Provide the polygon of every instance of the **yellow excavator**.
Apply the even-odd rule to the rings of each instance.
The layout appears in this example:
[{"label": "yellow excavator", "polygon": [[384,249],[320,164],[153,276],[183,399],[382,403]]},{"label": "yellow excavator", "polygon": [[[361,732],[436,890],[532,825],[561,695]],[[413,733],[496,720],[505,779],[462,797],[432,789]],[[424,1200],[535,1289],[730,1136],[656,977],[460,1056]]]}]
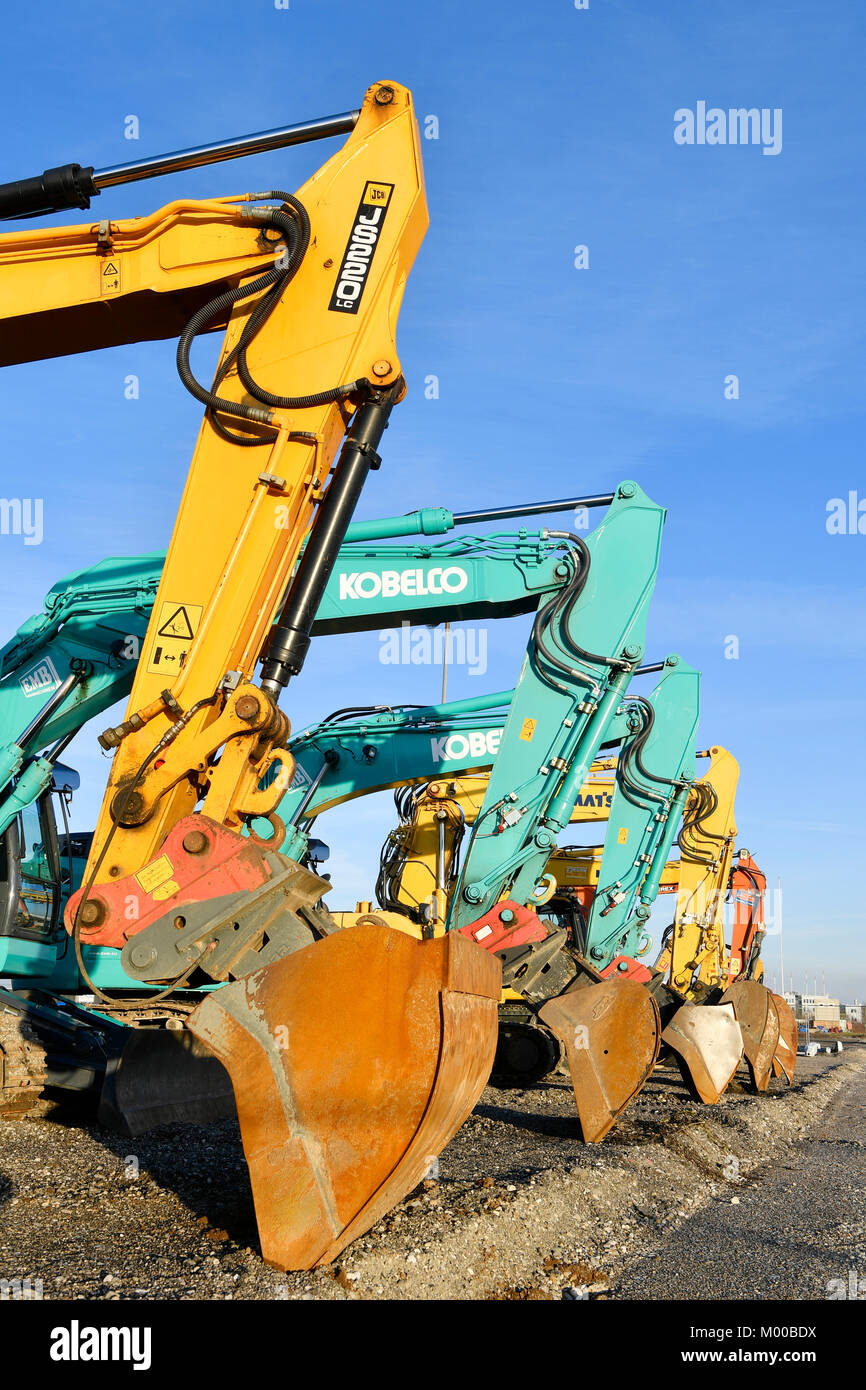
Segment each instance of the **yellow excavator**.
[{"label": "yellow excavator", "polygon": [[[707,772],[696,781],[688,799],[678,840],[680,857],[675,918],[655,968],[668,973],[671,986],[690,1001],[727,1005],[741,1031],[744,1053],[756,1090],[766,1091],[772,1071],[793,1080],[797,1041],[796,1020],[785,999],[762,986],[763,967],[758,954],[763,926],[764,875],[757,877],[751,858],[744,850],[735,856],[735,800],[740,765],[729,751],[716,745],[698,755],[709,760]],[[727,1047],[717,1042],[701,1099],[715,1101],[736,1068],[739,1043],[732,1025]],[[735,905],[731,950],[726,943],[725,901],[732,892]],[[688,1014],[690,1027],[699,1032],[703,1015],[696,1009]],[[745,921],[740,912],[741,904],[747,907]]]},{"label": "yellow excavator", "polygon": [[[704,1103],[716,1103],[745,1056],[756,1090],[766,1090],[771,1070],[792,1082],[796,1055],[796,1026],[787,1001],[764,988],[760,955],[765,879],[746,850],[735,853],[734,801],[740,766],[728,751],[717,746],[696,755],[709,760],[709,768],[689,794],[677,840],[681,858],[668,860],[659,878],[658,892],[676,895],[676,913],[655,968],[683,1000],[714,1009],[709,1027],[703,1026],[709,1015],[692,1006],[668,1019],[666,1043],[677,1058],[687,1057],[684,1079]],[[399,822],[384,844],[376,887],[377,908],[368,902],[334,915],[341,924],[376,920],[413,935],[441,934],[458,874],[460,845],[467,827],[477,819],[487,787],[487,774],[403,785],[394,793]],[[559,847],[548,860],[546,874],[551,884],[542,914],[565,927],[575,948],[585,951],[586,919],[599,884],[603,846]],[[553,1070],[563,1055],[553,1036],[534,1026],[529,1033],[520,994],[506,986],[502,992],[499,1045],[492,1078],[522,1085]],[[607,822],[616,782],[616,758],[597,758],[576,800],[570,823]],[[732,902],[731,945],[726,941],[725,901]]]},{"label": "yellow excavator", "polygon": [[[279,694],[304,663],[319,600],[395,405],[406,392],[394,336],[405,283],[428,223],[419,141],[411,94],[394,81],[371,85],[359,110],[102,171],[71,164],[0,188],[0,217],[23,218],[78,207],[116,185],[319,138],[346,135],[345,143],[301,188],[171,203],[146,217],[13,232],[0,238],[0,364],[15,363],[152,338],[178,337],[177,364],[182,383],[206,407],[125,718],[99,740],[115,754],[81,889],[68,902],[65,918],[85,980],[82,944],[120,952],[123,964],[162,982],[155,995],[94,993],[110,1011],[150,1009],[190,984],[221,983],[186,1013],[187,1032],[222,1062],[232,1079],[265,1260],[281,1268],[306,1268],[332,1259],[411,1189],[474,1105],[489,1073],[496,1044],[500,963],[464,935],[420,941],[373,924],[339,932],[320,901],[330,885],[279,851],[286,831],[275,811],[294,770]],[[198,334],[225,330],[213,384],[198,381],[190,356]],[[271,825],[268,839],[241,830],[262,817]]]},{"label": "yellow excavator", "polygon": [[[423,925],[430,935],[443,935],[449,902],[457,877],[459,847],[466,827],[477,820],[488,784],[487,775],[457,777],[403,786],[394,794],[399,821],[383,846],[376,888],[379,915],[397,929],[414,931],[412,924]],[[606,819],[614,782],[611,774],[616,765],[616,758],[596,758],[570,818],[572,824]],[[557,850],[548,863],[548,870],[559,882],[568,876],[569,850]],[[370,904],[358,904],[357,912],[370,910]],[[339,914],[344,921],[350,920],[352,913]]]},{"label": "yellow excavator", "polygon": [[[380,921],[412,935],[443,935],[449,907],[459,876],[460,848],[467,828],[478,820],[489,778],[481,773],[401,786],[395,793],[398,824],[383,845],[376,885],[377,905],[360,901],[353,912],[333,912],[341,926],[367,920]],[[565,1047],[551,1030],[540,1028],[518,991],[505,984],[500,999],[498,1044],[491,1074],[492,1084],[528,1086],[553,1071],[564,1060]],[[546,871],[552,887],[543,913],[550,920],[572,919],[572,896],[597,883],[602,849],[558,848],[548,861]],[[616,757],[597,757],[576,799],[569,823],[606,822],[615,784]],[[575,933],[569,930],[569,940],[578,941]]]}]

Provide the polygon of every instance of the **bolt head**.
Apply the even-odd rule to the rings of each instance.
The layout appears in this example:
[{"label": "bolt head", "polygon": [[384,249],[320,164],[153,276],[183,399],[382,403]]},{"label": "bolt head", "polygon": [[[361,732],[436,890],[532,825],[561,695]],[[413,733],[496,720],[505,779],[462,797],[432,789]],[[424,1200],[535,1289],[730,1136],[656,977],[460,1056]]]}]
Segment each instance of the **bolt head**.
[{"label": "bolt head", "polygon": [[79,914],[80,920],[83,926],[93,927],[98,925],[105,919],[105,906],[99,899],[89,898],[82,906]]},{"label": "bolt head", "polygon": [[393,87],[385,85],[381,85],[376,91],[374,101],[381,106],[386,106],[393,103],[395,95]]},{"label": "bolt head", "polygon": [[141,945],[133,948],[131,952],[131,961],[137,968],[143,968],[153,963],[156,959],[157,953],[155,948],[150,945]]},{"label": "bolt head", "polygon": [[209,838],[202,830],[192,830],[185,835],[182,841],[182,845],[185,852],[191,855],[198,855],[204,852],[207,848],[209,844]]},{"label": "bolt head", "polygon": [[392,371],[392,364],[386,359],[378,359],[372,366],[372,375],[380,379],[387,377]]},{"label": "bolt head", "polygon": [[500,913],[500,920],[507,925],[511,923],[516,919],[513,910],[505,908]]},{"label": "bolt head", "polygon": [[249,722],[253,720],[258,716],[260,707],[258,701],[254,696],[248,695],[244,695],[239,698],[235,706],[235,711],[238,718],[245,722]]}]

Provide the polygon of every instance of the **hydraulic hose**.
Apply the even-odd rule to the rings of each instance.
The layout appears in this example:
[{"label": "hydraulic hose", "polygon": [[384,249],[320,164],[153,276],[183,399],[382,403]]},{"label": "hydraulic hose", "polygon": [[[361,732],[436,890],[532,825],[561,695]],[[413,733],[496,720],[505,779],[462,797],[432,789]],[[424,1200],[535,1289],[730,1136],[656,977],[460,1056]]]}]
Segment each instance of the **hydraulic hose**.
[{"label": "hydraulic hose", "polygon": [[[280,396],[261,388],[251,375],[246,356],[249,345],[276,307],[285,289],[295,276],[309,247],[310,237],[309,217],[302,203],[293,195],[282,190],[273,190],[256,196],[263,198],[280,198],[289,212],[274,208],[255,208],[248,213],[252,219],[278,231],[286,244],[285,264],[274,264],[253,281],[222,293],[195,313],[185,327],[178,342],[177,367],[183,385],[212,413],[212,422],[222,436],[242,446],[255,447],[271,443],[273,438],[237,434],[228,430],[215,416],[219,413],[259,424],[272,425],[272,409],[306,409],[344,399],[359,390],[361,383],[356,381],[302,396]],[[211,390],[197,380],[190,364],[192,342],[211,320],[227,316],[236,304],[256,294],[262,296],[250,314],[235,347],[220,364]],[[217,388],[235,363],[243,386],[260,405],[249,405],[218,395]]]}]

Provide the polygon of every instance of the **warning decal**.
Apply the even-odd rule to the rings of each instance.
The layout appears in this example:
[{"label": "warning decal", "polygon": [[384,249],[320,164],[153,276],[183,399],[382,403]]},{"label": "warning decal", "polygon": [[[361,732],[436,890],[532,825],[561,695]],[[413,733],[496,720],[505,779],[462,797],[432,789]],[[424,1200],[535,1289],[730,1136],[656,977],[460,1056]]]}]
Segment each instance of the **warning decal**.
[{"label": "warning decal", "polygon": [[121,288],[121,265],[119,259],[115,258],[110,260],[102,267],[100,275],[100,292],[103,294],[119,292]]},{"label": "warning decal", "polygon": [[189,614],[185,605],[177,606],[174,611],[158,630],[158,635],[162,637],[170,637],[188,641],[192,639],[194,633]]},{"label": "warning decal", "polygon": [[202,606],[166,601],[160,607],[155,637],[146,669],[149,673],[176,676],[180,671],[193,638],[198,628],[203,610]]}]

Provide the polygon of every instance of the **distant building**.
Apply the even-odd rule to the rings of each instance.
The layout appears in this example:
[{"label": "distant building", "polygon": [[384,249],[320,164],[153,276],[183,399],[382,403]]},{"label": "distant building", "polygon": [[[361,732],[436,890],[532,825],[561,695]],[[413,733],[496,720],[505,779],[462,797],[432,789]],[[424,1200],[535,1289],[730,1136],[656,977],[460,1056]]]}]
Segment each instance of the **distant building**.
[{"label": "distant building", "polygon": [[813,994],[804,994],[796,996],[800,1001],[801,1012],[797,1015],[817,1024],[840,1024],[842,1015],[840,1001],[829,996]]},{"label": "distant building", "polygon": [[843,1018],[852,1023],[857,1023],[861,1024],[866,1023],[866,1006],[859,1003],[841,1005]]}]

